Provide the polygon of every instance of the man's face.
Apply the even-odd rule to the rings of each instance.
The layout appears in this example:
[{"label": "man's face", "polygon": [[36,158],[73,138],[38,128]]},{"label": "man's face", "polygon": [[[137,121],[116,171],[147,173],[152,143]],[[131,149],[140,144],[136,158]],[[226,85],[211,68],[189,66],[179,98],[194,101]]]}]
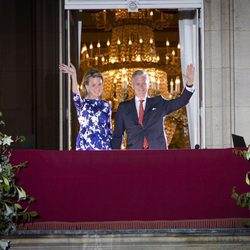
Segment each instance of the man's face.
[{"label": "man's face", "polygon": [[136,96],[140,99],[144,98],[146,96],[148,89],[148,80],[146,76],[138,76],[134,78],[133,78],[131,83],[132,85],[132,87]]}]

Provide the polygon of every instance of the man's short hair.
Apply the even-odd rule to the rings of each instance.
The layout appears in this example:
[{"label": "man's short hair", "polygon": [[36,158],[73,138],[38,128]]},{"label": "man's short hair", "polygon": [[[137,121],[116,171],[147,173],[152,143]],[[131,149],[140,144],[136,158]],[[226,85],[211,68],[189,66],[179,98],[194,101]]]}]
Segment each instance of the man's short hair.
[{"label": "man's short hair", "polygon": [[137,70],[132,74],[131,81],[135,78],[137,77],[141,77],[145,76],[147,80],[147,83],[149,83],[149,78],[148,73],[144,70]]}]

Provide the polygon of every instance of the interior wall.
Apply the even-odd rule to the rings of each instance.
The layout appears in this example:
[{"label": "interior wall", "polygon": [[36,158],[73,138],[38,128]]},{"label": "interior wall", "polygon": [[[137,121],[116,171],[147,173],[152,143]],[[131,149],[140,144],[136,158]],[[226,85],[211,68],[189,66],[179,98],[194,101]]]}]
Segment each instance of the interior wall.
[{"label": "interior wall", "polygon": [[0,65],[0,110],[4,116],[4,120],[6,124],[5,131],[9,136],[24,135],[27,141],[17,146],[21,148],[58,149],[59,123],[58,113],[59,107],[58,92],[59,74],[58,70],[59,58],[58,52],[59,40],[59,27],[58,16],[59,0],[53,0],[35,1],[29,0],[1,0],[0,7]]}]

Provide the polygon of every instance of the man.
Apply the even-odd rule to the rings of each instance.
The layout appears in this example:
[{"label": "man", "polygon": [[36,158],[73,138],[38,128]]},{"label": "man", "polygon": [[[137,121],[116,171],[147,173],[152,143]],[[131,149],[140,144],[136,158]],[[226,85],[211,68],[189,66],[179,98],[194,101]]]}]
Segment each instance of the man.
[{"label": "man", "polygon": [[181,96],[171,100],[167,100],[160,96],[150,98],[147,95],[149,84],[149,78],[146,72],[142,70],[135,71],[132,76],[131,83],[135,96],[133,99],[120,103],[116,114],[115,125],[112,142],[112,149],[120,149],[124,133],[126,130],[127,138],[126,144],[128,149],[167,149],[167,141],[164,129],[164,120],[166,116],[172,112],[177,110],[186,105],[193,94],[194,67],[191,63],[187,68],[185,77],[186,81],[186,85]]}]

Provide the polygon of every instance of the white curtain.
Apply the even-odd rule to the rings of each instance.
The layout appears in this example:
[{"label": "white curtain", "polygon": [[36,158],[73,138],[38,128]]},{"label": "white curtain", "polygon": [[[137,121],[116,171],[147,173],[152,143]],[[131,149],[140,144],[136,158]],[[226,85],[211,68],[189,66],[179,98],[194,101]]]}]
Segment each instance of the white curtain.
[{"label": "white curtain", "polygon": [[[199,126],[200,128],[199,121],[199,79],[198,42],[198,24],[197,13],[194,13],[194,11],[184,11],[180,13],[179,27],[179,31],[181,50],[181,66],[183,74],[185,74],[187,65],[191,63],[195,65],[195,76],[194,83],[195,91],[187,107],[187,112],[189,131],[190,140],[191,148],[195,148],[195,145],[200,145]],[[185,78],[186,77],[182,76],[183,83],[185,87]]]}]

